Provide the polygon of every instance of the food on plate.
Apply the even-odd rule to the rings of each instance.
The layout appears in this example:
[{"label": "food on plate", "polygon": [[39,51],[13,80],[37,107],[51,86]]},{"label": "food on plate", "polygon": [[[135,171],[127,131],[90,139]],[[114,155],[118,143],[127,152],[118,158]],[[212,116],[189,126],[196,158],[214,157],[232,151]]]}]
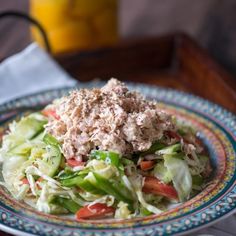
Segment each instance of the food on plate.
[{"label": "food on plate", "polygon": [[157,102],[147,100],[137,92],[129,91],[125,84],[115,79],[111,79],[104,87],[100,88],[74,90],[68,95],[54,101],[41,111],[27,115],[9,125],[9,129],[3,137],[0,152],[0,158],[2,162],[2,172],[5,182],[0,184],[5,186],[16,199],[24,201],[40,211],[52,214],[75,214],[76,219],[85,220],[106,218],[127,219],[161,213],[177,203],[183,203],[200,191],[204,187],[211,172],[210,160],[202,143],[192,128],[161,109]]}]

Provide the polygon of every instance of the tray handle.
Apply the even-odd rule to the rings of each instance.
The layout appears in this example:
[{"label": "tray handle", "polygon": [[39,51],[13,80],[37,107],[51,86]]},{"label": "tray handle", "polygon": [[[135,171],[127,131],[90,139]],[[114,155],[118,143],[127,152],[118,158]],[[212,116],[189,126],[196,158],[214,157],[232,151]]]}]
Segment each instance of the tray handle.
[{"label": "tray handle", "polygon": [[41,34],[44,41],[45,46],[47,51],[51,54],[51,48],[46,32],[40,23],[34,18],[25,13],[17,11],[4,11],[0,12],[0,20],[7,17],[13,17],[22,19],[36,26]]}]

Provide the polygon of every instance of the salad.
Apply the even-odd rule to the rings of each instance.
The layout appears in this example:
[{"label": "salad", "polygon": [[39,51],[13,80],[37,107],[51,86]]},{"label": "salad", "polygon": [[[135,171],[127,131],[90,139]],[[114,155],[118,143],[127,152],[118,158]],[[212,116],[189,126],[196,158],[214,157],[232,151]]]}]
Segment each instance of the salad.
[{"label": "salad", "polygon": [[160,109],[157,102],[147,100],[138,93],[129,91],[125,84],[115,79],[111,79],[103,88],[73,90],[69,95],[56,100],[41,111],[29,114],[10,124],[8,130],[3,137],[0,152],[0,160],[2,164],[2,174],[4,179],[2,183],[16,199],[23,201],[40,211],[51,214],[75,214],[76,220],[85,220],[103,218],[128,219],[162,213],[174,204],[183,203],[202,190],[211,172],[210,160],[201,142],[192,128]]}]

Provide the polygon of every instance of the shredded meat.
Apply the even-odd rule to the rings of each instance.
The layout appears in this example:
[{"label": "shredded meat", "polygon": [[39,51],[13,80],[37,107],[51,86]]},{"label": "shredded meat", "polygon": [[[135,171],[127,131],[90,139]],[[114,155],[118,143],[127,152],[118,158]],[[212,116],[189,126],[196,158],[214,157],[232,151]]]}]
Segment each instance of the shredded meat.
[{"label": "shredded meat", "polygon": [[58,139],[62,144],[62,150],[66,158],[75,158],[80,161],[83,157],[87,157],[91,150],[95,149],[115,151],[125,155],[140,151],[144,151],[148,149],[154,141],[158,140],[162,137],[165,130],[175,130],[175,126],[171,120],[171,116],[159,109],[156,102],[145,100],[138,92],[130,92],[126,86],[121,82],[115,79],[110,79],[106,85],[100,89],[95,88],[90,90],[86,89],[71,92],[68,96],[62,98],[54,102],[52,106],[55,110],[60,119],[50,119],[46,126],[46,130]]}]

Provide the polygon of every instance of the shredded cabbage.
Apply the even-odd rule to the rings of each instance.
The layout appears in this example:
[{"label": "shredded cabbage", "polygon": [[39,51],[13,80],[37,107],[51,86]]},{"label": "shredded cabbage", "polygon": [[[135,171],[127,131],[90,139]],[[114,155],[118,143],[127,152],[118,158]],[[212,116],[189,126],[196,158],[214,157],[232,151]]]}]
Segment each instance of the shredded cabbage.
[{"label": "shredded cabbage", "polygon": [[121,202],[118,203],[115,213],[115,216],[113,216],[117,219],[128,219],[132,218],[132,216],[131,212],[128,208],[128,204],[121,201]]},{"label": "shredded cabbage", "polygon": [[4,178],[6,185],[9,191],[15,196],[16,196],[18,191],[21,184],[20,180],[24,177],[24,173],[22,171],[22,166],[26,161],[27,159],[23,156],[12,156],[7,159],[7,161],[4,161],[2,169],[3,178]]},{"label": "shredded cabbage", "polygon": [[48,200],[50,196],[49,187],[47,184],[45,184],[42,189],[41,193],[37,201],[36,206],[38,210],[46,213],[50,213],[51,212],[51,208]]},{"label": "shredded cabbage", "polygon": [[88,202],[92,202],[101,197],[101,195],[93,194],[89,192],[85,191],[81,191],[83,192],[80,192],[80,195],[84,200]]},{"label": "shredded cabbage", "polygon": [[99,198],[98,198],[91,203],[91,204],[102,203],[106,204],[107,206],[111,206],[113,205],[115,201],[115,197],[111,195],[107,195],[103,196]]},{"label": "shredded cabbage", "polygon": [[180,201],[184,201],[188,199],[190,195],[192,188],[192,178],[190,173],[189,168],[186,162],[185,161],[178,158],[171,157],[170,155],[164,155],[164,164],[168,170],[170,174],[175,188],[178,193],[178,194]]},{"label": "shredded cabbage", "polygon": [[94,159],[90,161],[89,161],[86,167],[91,167],[93,171],[97,173],[103,177],[107,179],[112,178],[114,176],[119,176],[119,173],[116,167],[112,165],[108,164],[102,160],[98,160]]},{"label": "shredded cabbage", "polygon": [[160,214],[162,211],[154,206],[150,204],[147,203],[144,198],[142,191],[142,187],[143,177],[140,175],[137,174],[129,177],[129,179],[132,185],[134,192],[135,192],[138,199],[138,200],[142,206],[151,212],[156,214]]},{"label": "shredded cabbage", "polygon": [[168,183],[171,182],[171,175],[170,173],[164,164],[164,161],[159,161],[161,162],[158,162],[154,168],[153,173],[154,176],[158,179],[164,182],[164,183]]}]

